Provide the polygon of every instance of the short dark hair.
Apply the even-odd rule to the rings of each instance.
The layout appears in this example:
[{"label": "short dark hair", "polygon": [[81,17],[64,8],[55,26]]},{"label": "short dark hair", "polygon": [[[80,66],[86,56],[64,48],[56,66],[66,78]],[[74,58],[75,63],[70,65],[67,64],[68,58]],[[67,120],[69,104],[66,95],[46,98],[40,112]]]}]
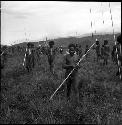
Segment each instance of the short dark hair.
[{"label": "short dark hair", "polygon": [[107,44],[108,44],[108,40],[104,40],[104,45]]},{"label": "short dark hair", "polygon": [[28,48],[34,47],[34,44],[29,42],[30,43],[27,43]]},{"label": "short dark hair", "polygon": [[49,41],[49,46],[53,46],[54,45],[54,41]]},{"label": "short dark hair", "polygon": [[68,48],[72,47],[76,48],[75,44],[71,44],[73,43],[69,44]]},{"label": "short dark hair", "polygon": [[96,42],[97,46],[99,43],[98,39]]}]

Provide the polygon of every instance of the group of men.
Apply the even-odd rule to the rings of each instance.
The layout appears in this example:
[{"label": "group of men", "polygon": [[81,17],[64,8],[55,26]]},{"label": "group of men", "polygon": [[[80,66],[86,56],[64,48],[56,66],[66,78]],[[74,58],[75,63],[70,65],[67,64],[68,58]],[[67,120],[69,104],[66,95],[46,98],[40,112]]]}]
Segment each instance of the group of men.
[{"label": "group of men", "polygon": [[96,45],[92,48],[96,50],[96,61],[99,62],[101,60],[103,60],[103,65],[107,65],[108,64],[108,60],[110,56],[110,46],[108,44],[108,40],[104,40],[104,43],[100,49],[100,44],[98,40],[96,40]]},{"label": "group of men", "polygon": [[[70,44],[68,47],[68,53],[64,55],[63,60],[62,68],[66,70],[65,73],[65,79],[69,74],[71,72],[74,68],[74,70],[70,76],[66,81],[67,91],[67,97],[68,101],[70,99],[71,89],[72,88],[73,88],[76,94],[77,99],[79,100],[79,82],[77,76],[78,76],[78,72],[79,66],[77,66],[77,64],[80,59],[82,54],[81,47],[81,45],[79,48],[81,49],[78,49],[78,45],[77,46],[74,44]],[[96,40],[96,43],[94,47],[92,48],[96,50],[96,54],[97,60],[98,62],[101,58],[102,59],[104,60],[103,64],[106,65],[108,64],[108,60],[110,53],[110,48],[107,40],[104,40],[104,43],[100,49],[100,44],[98,40]],[[33,70],[35,64],[34,59],[34,52],[35,54],[34,44],[28,42],[24,59],[24,64],[28,72],[32,71],[32,68]],[[116,59],[117,63],[115,63],[119,66],[118,70],[117,75],[122,74],[122,61],[121,44],[121,36],[120,34],[117,38],[117,43],[113,48],[112,53],[112,57],[115,62]],[[47,48],[46,53],[50,69],[51,72],[54,73],[54,68],[53,70],[54,64],[55,55],[54,46],[54,41],[49,41],[49,46]],[[87,46],[86,45],[86,49],[85,54],[88,51],[89,47]],[[63,50],[62,46],[60,52],[62,55]],[[121,68],[121,72],[120,70]]]},{"label": "group of men", "polygon": [[96,45],[93,49],[97,50],[96,51],[96,56],[97,60],[96,58],[97,62],[100,60],[103,60],[103,65],[107,65],[108,63],[109,57],[111,56],[112,61],[116,64],[118,64],[118,60],[120,62],[122,62],[120,58],[121,56],[121,34],[117,37],[117,41],[115,46],[114,44],[112,51],[110,53],[110,46],[108,44],[108,40],[104,40],[104,43],[100,49],[100,44],[98,40],[96,41]]},{"label": "group of men", "polygon": [[33,67],[34,69],[35,63],[35,55],[36,55],[38,62],[40,58],[40,54],[43,54],[47,56],[47,59],[49,64],[49,68],[52,73],[54,72],[53,65],[54,67],[54,62],[53,64],[55,55],[55,50],[53,49],[54,41],[49,41],[49,46],[46,47],[42,49],[42,51],[39,50],[42,48],[36,48],[35,50],[34,45],[35,44],[29,43],[28,42],[27,46],[26,50],[23,64],[27,70],[28,72],[32,71]]},{"label": "group of men", "polygon": [[[69,53],[64,56],[63,63],[63,68],[66,69],[65,76],[66,79],[70,72],[73,71],[69,78],[67,79],[66,83],[67,89],[66,93],[68,101],[69,99],[70,101],[71,87],[73,88],[76,95],[77,101],[79,101],[79,79],[77,78],[78,76],[78,70],[80,66],[76,64],[79,62],[80,58],[80,56],[76,53],[74,52],[77,50],[75,45],[74,44],[70,44],[68,48],[69,48]],[[96,45],[92,48],[95,48],[96,50],[97,61],[100,59],[98,58],[103,58],[104,60],[103,64],[106,65],[108,64],[108,59],[110,51],[110,46],[109,48],[108,41],[106,40],[104,40],[104,46],[103,44],[100,52],[100,45],[99,41],[96,41]],[[117,58],[117,63],[119,67],[117,72],[116,75],[122,75],[122,55],[121,50],[122,50],[121,46],[122,44],[121,40],[121,36],[120,34],[117,38],[117,44],[115,48],[114,49],[115,57],[113,58]],[[88,46],[86,46],[86,49],[85,54],[88,50]],[[122,81],[122,76],[121,79]],[[73,70],[74,69],[76,70]]]}]

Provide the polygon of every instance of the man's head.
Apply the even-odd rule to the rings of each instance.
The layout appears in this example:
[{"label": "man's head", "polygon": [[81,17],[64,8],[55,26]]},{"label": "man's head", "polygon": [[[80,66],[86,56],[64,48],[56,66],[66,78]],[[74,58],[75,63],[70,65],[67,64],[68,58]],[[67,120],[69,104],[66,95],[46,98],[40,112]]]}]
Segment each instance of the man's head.
[{"label": "man's head", "polygon": [[74,55],[76,46],[74,45],[76,44],[71,44],[68,46],[70,55]]},{"label": "man's head", "polygon": [[97,39],[96,44],[97,45],[99,45],[99,41]]},{"label": "man's head", "polygon": [[108,44],[108,40],[104,40],[104,45],[107,45]]},{"label": "man's head", "polygon": [[51,49],[52,48],[54,44],[54,41],[49,41],[49,45]]},{"label": "man's head", "polygon": [[31,48],[31,43],[27,43],[27,47],[30,48]]},{"label": "man's head", "polygon": [[31,43],[27,43],[27,47],[29,48],[33,48],[34,46],[35,45]]}]

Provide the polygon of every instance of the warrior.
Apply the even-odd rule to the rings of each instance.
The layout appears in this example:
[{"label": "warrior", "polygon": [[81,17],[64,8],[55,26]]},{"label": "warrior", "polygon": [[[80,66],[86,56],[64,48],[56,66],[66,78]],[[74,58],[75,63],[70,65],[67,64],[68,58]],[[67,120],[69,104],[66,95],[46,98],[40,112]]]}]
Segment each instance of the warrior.
[{"label": "warrior", "polygon": [[103,65],[107,65],[108,64],[108,60],[109,56],[110,48],[108,44],[108,40],[104,40],[104,45],[103,56],[104,60]]},{"label": "warrior", "polygon": [[[114,64],[115,62],[117,65],[117,58],[116,53],[116,49],[118,45],[114,45],[111,53],[111,57]],[[118,43],[117,42],[117,44],[118,44]]]},{"label": "warrior", "polygon": [[32,71],[32,68],[34,68],[34,48],[33,50],[34,45],[32,43],[28,43],[27,45],[26,54],[25,61],[26,59],[26,68],[28,72]]},{"label": "warrior", "polygon": [[[69,53],[65,55],[64,54],[63,63],[63,69],[64,69],[66,70],[65,75],[65,79],[73,69],[75,67],[76,67],[76,65],[79,60],[79,56],[77,54],[75,48],[76,50],[75,46],[76,47],[74,44],[70,44],[68,48],[69,48]],[[76,68],[75,69],[68,79],[67,79],[66,83],[67,89],[66,93],[67,97],[67,100],[70,100],[71,88],[71,87],[73,88],[75,93],[76,93],[77,97],[78,101],[79,100],[79,96],[78,85],[78,77],[77,79],[78,73],[78,68]]]},{"label": "warrior", "polygon": [[102,45],[101,50],[101,57],[103,60],[104,49],[104,45]]},{"label": "warrior", "polygon": [[4,68],[7,61],[7,46],[3,46],[1,49],[1,68]]},{"label": "warrior", "polygon": [[100,53],[100,44],[98,40],[96,42],[96,49],[95,47],[96,51],[96,53],[97,63],[99,61],[101,56]]},{"label": "warrior", "polygon": [[49,62],[50,70],[53,74],[54,72],[54,63],[55,53],[53,45],[54,47],[54,41],[49,41],[49,46],[47,50],[48,64]]},{"label": "warrior", "polygon": [[63,47],[61,45],[60,50],[60,54],[63,54]]}]

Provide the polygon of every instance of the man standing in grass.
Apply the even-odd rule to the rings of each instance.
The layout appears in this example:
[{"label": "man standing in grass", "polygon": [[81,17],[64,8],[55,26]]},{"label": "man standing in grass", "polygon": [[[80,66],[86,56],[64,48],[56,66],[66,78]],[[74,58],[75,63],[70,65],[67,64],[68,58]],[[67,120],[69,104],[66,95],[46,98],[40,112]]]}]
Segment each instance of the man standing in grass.
[{"label": "man standing in grass", "polygon": [[7,46],[3,46],[1,50],[1,68],[4,68],[6,63],[7,63]]},{"label": "man standing in grass", "polygon": [[95,51],[96,55],[96,60],[97,62],[100,61],[101,56],[100,53],[100,44],[98,40],[96,38],[96,43],[94,47],[92,48],[95,49],[96,53]]},{"label": "man standing in grass", "polygon": [[71,90],[71,86],[73,90],[74,89],[75,94],[76,93],[78,101],[79,101],[79,97],[78,84],[78,78],[77,80],[78,72],[78,66],[76,67],[77,62],[79,61],[79,57],[76,53],[76,51],[75,44],[71,44],[67,47],[69,48],[69,53],[64,56],[63,63],[63,68],[66,70],[65,75],[65,79],[73,69],[74,67],[75,69],[68,79],[67,79],[66,83],[67,89],[66,93],[67,97],[67,100],[71,99],[70,98]]},{"label": "man standing in grass", "polygon": [[28,43],[27,45],[26,54],[25,61],[26,59],[26,68],[28,72],[32,71],[32,68],[34,68],[34,48],[33,50],[34,45],[32,43]]},{"label": "man standing in grass", "polygon": [[110,48],[108,44],[108,40],[104,40],[104,44],[103,55],[104,60],[103,65],[107,65],[108,64],[108,60],[110,51]]},{"label": "man standing in grass", "polygon": [[54,41],[49,41],[49,48],[47,50],[48,64],[49,62],[50,72],[52,72],[54,75],[54,61],[55,55],[55,51],[53,45],[54,47]]},{"label": "man standing in grass", "polygon": [[100,59],[100,44],[98,40],[96,42],[96,53],[97,63]]},{"label": "man standing in grass", "polygon": [[60,50],[60,54],[63,54],[63,47],[61,45],[59,49]]}]

